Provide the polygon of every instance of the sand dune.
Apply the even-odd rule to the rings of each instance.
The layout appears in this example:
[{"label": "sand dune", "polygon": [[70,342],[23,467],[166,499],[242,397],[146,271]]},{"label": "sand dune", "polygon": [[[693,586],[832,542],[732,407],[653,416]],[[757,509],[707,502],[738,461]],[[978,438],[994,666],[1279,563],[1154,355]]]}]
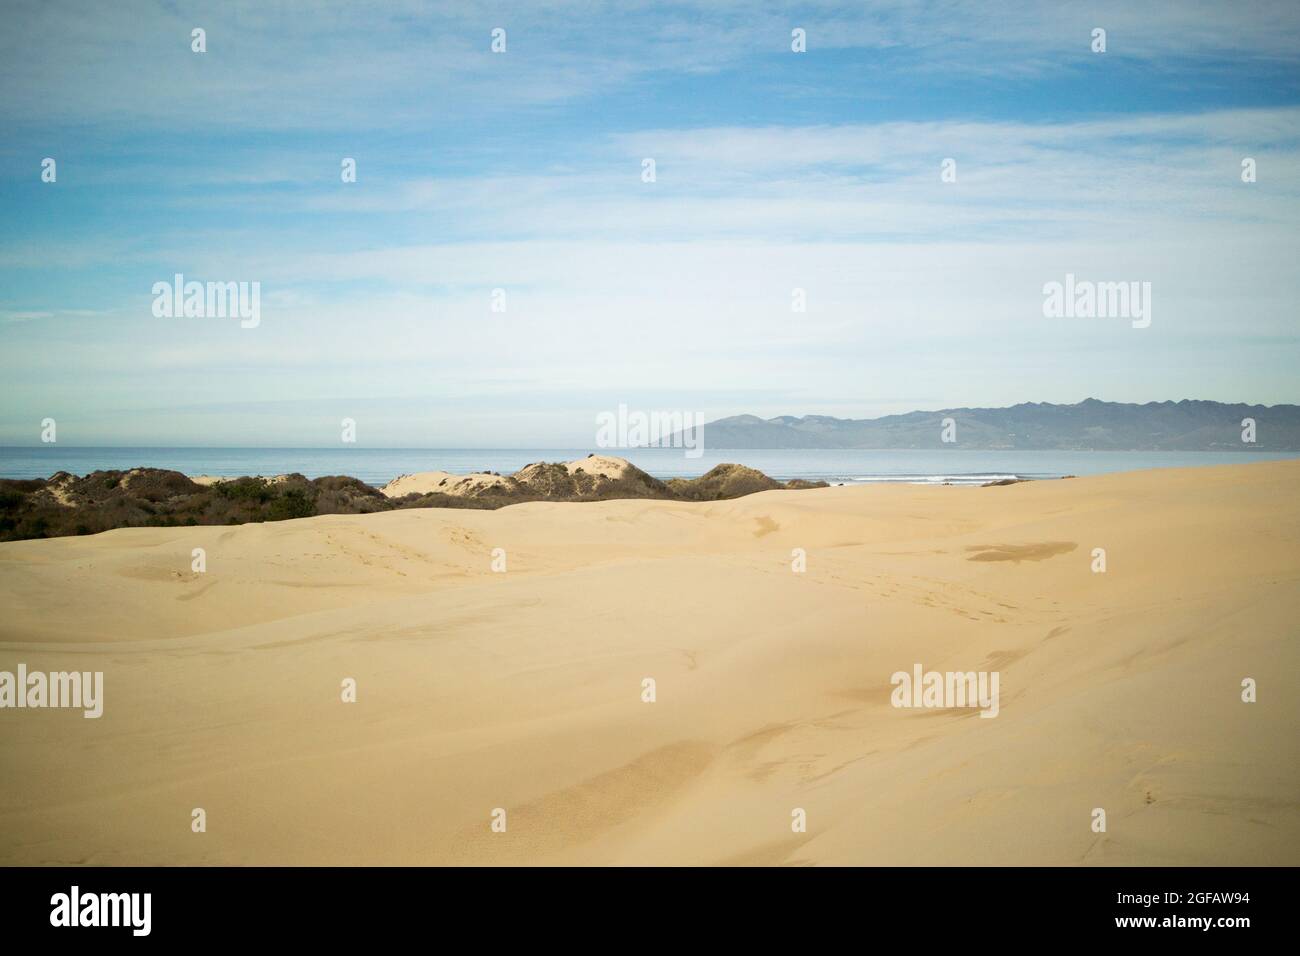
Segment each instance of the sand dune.
[{"label": "sand dune", "polygon": [[562,463],[571,474],[581,471],[591,474],[615,479],[623,477],[630,469],[630,462],[620,457],[594,454],[590,454],[586,457]]},{"label": "sand dune", "polygon": [[507,478],[491,473],[475,473],[467,475],[457,475],[443,470],[402,475],[389,482],[380,489],[385,496],[392,498],[400,498],[408,494],[422,494],[437,492],[454,495],[466,495],[476,493],[485,488],[508,487],[509,482]]},{"label": "sand dune", "polygon": [[[388,498],[401,498],[410,494],[440,493],[456,497],[478,497],[490,492],[536,491],[544,494],[549,470],[553,467],[544,462],[529,464],[509,477],[485,471],[461,475],[440,471],[423,472],[398,476],[380,489]],[[584,475],[598,479],[593,490],[603,487],[612,482],[645,480],[647,484],[659,484],[625,459],[613,456],[591,454],[583,458],[560,463],[561,474]]]},{"label": "sand dune", "polygon": [[[231,477],[203,475],[186,476],[196,484],[206,487],[232,480]],[[293,476],[289,474],[280,474],[272,476],[254,476],[262,479],[269,483],[274,485],[287,483]]]},{"label": "sand dune", "polygon": [[[69,710],[0,710],[0,862],[7,864],[633,863],[710,864],[1300,864],[1300,699],[1292,692],[1300,656],[1294,625],[1300,610],[1300,461],[1127,474],[990,488],[878,486],[763,493],[711,504],[647,500],[523,504],[496,511],[426,509],[227,527],[150,528],[0,545],[0,669],[103,670],[105,714],[95,721]],[[1001,704],[995,720],[970,710],[892,708],[890,674],[913,667],[1000,672]],[[1258,680],[1258,703],[1240,701],[1244,677]],[[190,832],[193,807],[207,811],[207,833]],[[357,680],[357,703],[339,700],[344,678]],[[191,572],[192,548],[206,549],[207,572]],[[1107,573],[1092,572],[1093,548],[1106,549]],[[506,833],[489,829],[495,807],[507,811]],[[1106,809],[1107,832],[1093,833],[1091,811]],[[806,811],[807,833],[791,832],[793,809]],[[807,552],[807,572],[791,571],[794,548]],[[641,701],[645,677],[656,680],[656,702]],[[491,570],[498,547],[508,570]]]}]

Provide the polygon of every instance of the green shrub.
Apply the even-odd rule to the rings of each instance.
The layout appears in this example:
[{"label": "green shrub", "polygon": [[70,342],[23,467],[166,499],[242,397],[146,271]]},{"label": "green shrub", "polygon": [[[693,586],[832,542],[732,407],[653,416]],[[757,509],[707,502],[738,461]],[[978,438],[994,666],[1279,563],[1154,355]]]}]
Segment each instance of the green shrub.
[{"label": "green shrub", "polygon": [[266,519],[274,521],[308,517],[315,515],[316,510],[314,501],[308,498],[301,489],[290,489],[272,501],[267,511]]},{"label": "green shrub", "polygon": [[244,477],[233,480],[220,482],[213,486],[214,491],[222,497],[233,500],[247,500],[265,503],[274,497],[274,492],[269,483],[266,479],[254,477]]}]

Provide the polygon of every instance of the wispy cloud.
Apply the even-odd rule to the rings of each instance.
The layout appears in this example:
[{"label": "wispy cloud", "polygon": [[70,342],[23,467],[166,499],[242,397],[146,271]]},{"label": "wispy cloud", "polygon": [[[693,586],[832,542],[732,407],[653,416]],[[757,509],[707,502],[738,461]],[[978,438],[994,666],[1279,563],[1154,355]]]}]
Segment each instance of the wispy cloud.
[{"label": "wispy cloud", "polygon": [[[129,0],[89,16],[83,4],[59,1],[17,5],[0,42],[0,110],[12,121],[204,125],[212,122],[262,128],[372,128],[425,121],[430,113],[455,118],[596,97],[661,76],[707,76],[789,52],[790,30],[797,25],[809,31],[810,50],[856,52],[866,56],[903,51],[913,68],[1028,75],[1071,68],[1087,60],[1089,31],[1101,25],[1112,35],[1110,54],[1169,70],[1171,57],[1267,58],[1294,64],[1300,47],[1300,24],[1289,0],[1238,5],[1204,0],[1175,0],[1137,5],[1118,0],[1080,6],[1003,1],[934,4],[913,0],[885,0],[864,5],[823,2],[766,5],[710,0],[669,4],[634,2],[597,6],[578,0],[547,4],[330,2],[304,7],[243,0],[216,5],[158,0]],[[509,57],[493,57],[488,48],[493,27],[508,29]],[[189,52],[190,30],[206,29],[210,54],[198,58]]]},{"label": "wispy cloud", "polygon": [[[331,419],[336,403],[366,407],[376,434],[395,444],[506,441],[524,412],[538,441],[571,443],[586,433],[592,412],[631,392],[710,411],[877,413],[914,403],[1186,397],[1294,401],[1300,160],[1300,86],[1282,77],[1297,62],[1300,16],[1292,4],[1104,3],[1089,6],[822,2],[755,9],[741,2],[574,4],[337,4],[316,7],[140,3],[89,12],[74,3],[31,4],[18,10],[0,44],[0,116],[13,133],[1,147],[0,368],[7,390],[0,441],[26,440],[32,421],[57,412],[129,441],[164,442],[183,434],[233,441],[255,420],[263,444]],[[1041,287],[1066,273],[1153,282],[1157,304],[1152,329],[1044,320]],[[264,321],[255,331],[218,319],[155,319],[149,288],[179,271],[193,279],[261,282]],[[809,54],[789,52],[791,27],[808,29]],[[489,30],[508,29],[508,54],[489,53]],[[39,160],[58,157],[58,183],[39,182]],[[1108,29],[1108,53],[1088,52],[1092,27]],[[189,52],[192,27],[208,30],[208,54]],[[340,182],[341,158],[358,159],[358,182]],[[507,312],[490,311],[492,289],[506,291]],[[656,182],[641,182],[643,158],[655,158]],[[956,183],[940,181],[943,159],[956,161]],[[1240,179],[1245,157],[1257,163],[1257,182]],[[807,312],[791,311],[793,289],[806,293]]]}]

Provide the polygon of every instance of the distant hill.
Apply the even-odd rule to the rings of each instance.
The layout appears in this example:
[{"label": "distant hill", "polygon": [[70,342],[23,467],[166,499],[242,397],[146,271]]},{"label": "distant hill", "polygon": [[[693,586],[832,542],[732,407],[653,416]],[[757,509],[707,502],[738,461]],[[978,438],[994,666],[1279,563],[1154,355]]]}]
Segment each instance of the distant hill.
[{"label": "distant hill", "polygon": [[[710,449],[937,449],[944,448],[991,449],[1250,451],[1300,451],[1300,405],[1265,406],[1190,400],[1133,404],[1106,402],[1091,398],[1076,404],[1024,403],[1004,408],[956,408],[933,411],[919,411],[873,419],[842,419],[826,416],[784,416],[768,419],[743,414],[707,423],[703,428],[703,445]],[[1242,420],[1248,418],[1256,420],[1256,440],[1253,445],[1242,441]],[[956,445],[942,442],[943,419],[955,420]]]}]

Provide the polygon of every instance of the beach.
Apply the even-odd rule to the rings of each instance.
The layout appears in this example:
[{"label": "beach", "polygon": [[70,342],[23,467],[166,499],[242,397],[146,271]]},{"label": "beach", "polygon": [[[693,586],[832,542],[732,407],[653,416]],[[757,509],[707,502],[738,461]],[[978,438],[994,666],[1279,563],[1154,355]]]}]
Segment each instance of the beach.
[{"label": "beach", "polygon": [[[525,503],[490,511],[431,508],[241,525],[119,529],[101,534],[0,544],[0,670],[103,672],[99,718],[68,707],[0,711],[0,861],[6,865],[269,864],[1293,865],[1300,861],[1300,699],[1293,693],[1300,605],[1300,460],[1121,473],[991,487],[882,484],[763,492],[721,502],[646,500]],[[1000,703],[991,720],[972,707],[894,707],[893,674],[923,670],[999,674]],[[1242,701],[1245,679],[1257,684],[1256,701]]]}]

